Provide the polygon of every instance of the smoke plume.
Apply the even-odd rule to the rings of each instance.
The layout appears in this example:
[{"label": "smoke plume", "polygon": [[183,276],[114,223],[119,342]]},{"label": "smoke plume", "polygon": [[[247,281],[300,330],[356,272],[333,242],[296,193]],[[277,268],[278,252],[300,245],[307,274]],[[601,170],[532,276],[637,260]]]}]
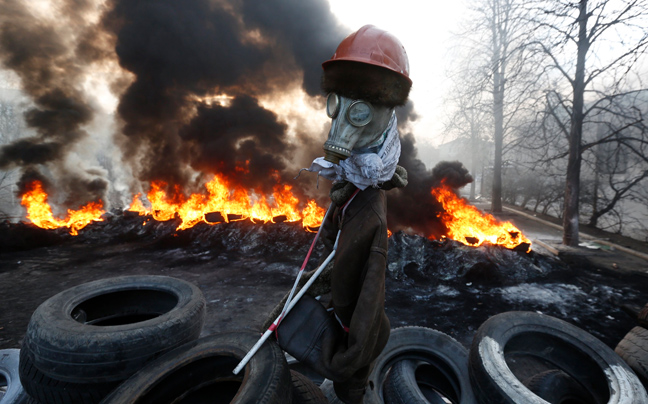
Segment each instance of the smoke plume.
[{"label": "smoke plume", "polygon": [[[318,92],[321,61],[328,58],[343,35],[326,1],[245,1],[228,3],[228,7],[204,0],[188,0],[181,2],[173,0],[140,1],[123,0],[114,2],[112,10],[104,19],[104,26],[115,34],[117,39],[116,51],[121,65],[137,77],[121,98],[118,111],[124,122],[120,144],[126,159],[134,168],[140,181],[163,181],[187,191],[191,190],[192,176],[196,171],[207,174],[223,173],[243,186],[265,191],[275,182],[285,182],[295,174],[285,172],[291,151],[297,146],[287,136],[287,128],[274,113],[260,105],[259,97],[278,91],[285,91],[297,77],[302,77],[303,90],[312,95]],[[225,101],[205,102],[216,95],[226,95]]]},{"label": "smoke plume", "polygon": [[[348,31],[336,21],[326,0],[234,0],[110,0],[102,5],[104,14],[90,20],[87,15],[100,9],[96,0],[59,0],[55,2],[56,18],[39,17],[19,0],[4,0],[0,40],[3,67],[14,70],[21,78],[24,91],[32,98],[34,106],[25,113],[25,123],[36,133],[0,148],[0,168],[21,167],[24,174],[19,183],[24,188],[32,178],[47,179],[68,194],[62,203],[70,205],[104,197],[112,171],[70,164],[69,154],[88,134],[84,131],[96,114],[82,83],[93,66],[112,60],[131,75],[128,81],[117,78],[112,86],[119,97],[117,112],[120,124],[114,142],[120,147],[123,162],[134,176],[133,184],[147,184],[153,181],[165,182],[167,194],[198,192],[207,177],[222,173],[235,184],[267,194],[277,184],[291,184],[298,196],[313,194],[314,177],[305,175],[295,182],[295,173],[320,154],[328,127],[314,134],[301,130],[290,136],[287,125],[262,102],[299,86],[310,98],[320,94],[321,63],[329,58]],[[472,180],[460,163],[442,163],[430,171],[417,157],[414,134],[409,131],[409,123],[417,119],[412,101],[397,110],[403,142],[400,164],[408,170],[409,184],[405,189],[388,192],[389,222],[391,230],[410,229],[428,234],[437,226],[440,207],[434,204],[429,190],[442,180],[456,188]],[[320,203],[325,204],[326,188],[322,187]]]},{"label": "smoke plume", "polygon": [[[106,190],[107,182],[95,176],[93,171],[84,167],[74,172],[67,169],[65,160],[72,146],[88,135],[82,128],[93,119],[93,111],[81,88],[82,80],[89,57],[90,41],[83,35],[88,29],[85,16],[94,6],[91,1],[69,0],[60,2],[48,18],[41,16],[26,3],[18,0],[4,0],[0,20],[0,60],[3,66],[16,72],[21,79],[23,91],[32,98],[33,104],[24,114],[24,121],[36,134],[21,138],[0,148],[0,169],[22,168],[23,177],[19,182],[20,193],[30,178],[45,177],[45,173],[58,172],[57,186],[68,190],[73,206],[91,199],[101,198]],[[36,171],[41,171],[41,175],[35,175]]]},{"label": "smoke plume", "polygon": [[411,231],[425,235],[445,235],[446,229],[439,219],[439,215],[443,212],[443,207],[431,195],[431,190],[444,182],[453,189],[457,190],[473,180],[467,169],[459,161],[451,162],[443,161],[437,164],[432,170],[428,170],[423,162],[417,158],[418,153],[416,147],[414,134],[408,131],[408,122],[416,120],[417,116],[413,110],[413,104],[409,102],[397,111],[401,136],[401,154],[399,165],[403,166],[408,172],[408,184],[405,188],[392,190],[387,193],[388,209],[388,225],[392,231],[404,230]]}]

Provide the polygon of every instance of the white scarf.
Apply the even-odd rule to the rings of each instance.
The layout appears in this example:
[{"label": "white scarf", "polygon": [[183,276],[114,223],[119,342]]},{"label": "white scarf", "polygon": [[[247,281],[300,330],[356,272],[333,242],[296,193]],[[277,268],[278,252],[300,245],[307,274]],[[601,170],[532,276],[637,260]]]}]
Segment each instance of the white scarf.
[{"label": "white scarf", "polygon": [[396,115],[393,114],[386,129],[387,135],[378,153],[367,153],[355,154],[352,150],[352,155],[338,164],[334,164],[321,157],[316,158],[307,170],[334,181],[346,180],[352,183],[361,190],[365,190],[368,186],[377,187],[382,183],[390,180],[394,174],[401,152],[401,146],[398,132]]}]

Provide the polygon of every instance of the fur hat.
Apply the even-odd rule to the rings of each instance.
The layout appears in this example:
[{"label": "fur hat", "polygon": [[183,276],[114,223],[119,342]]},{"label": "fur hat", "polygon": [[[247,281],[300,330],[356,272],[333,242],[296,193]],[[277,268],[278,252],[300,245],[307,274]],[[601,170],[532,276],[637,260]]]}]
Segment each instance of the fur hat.
[{"label": "fur hat", "polygon": [[386,68],[359,62],[340,60],[326,65],[322,76],[321,87],[325,94],[333,92],[341,96],[352,99],[361,99],[370,103],[390,107],[402,106],[406,103],[412,84],[404,77]]}]

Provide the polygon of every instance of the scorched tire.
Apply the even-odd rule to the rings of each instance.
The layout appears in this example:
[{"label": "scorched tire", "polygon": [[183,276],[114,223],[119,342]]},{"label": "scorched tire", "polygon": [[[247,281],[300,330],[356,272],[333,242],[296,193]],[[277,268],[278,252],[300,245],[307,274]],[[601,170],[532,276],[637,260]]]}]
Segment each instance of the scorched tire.
[{"label": "scorched tire", "polygon": [[644,384],[648,386],[648,329],[641,327],[633,327],[618,344],[615,351],[633,370]]},{"label": "scorched tire", "polygon": [[74,383],[94,383],[124,381],[148,362],[177,347],[198,338],[203,327],[205,315],[205,300],[201,292],[195,285],[172,277],[143,275],[118,277],[100,280],[72,287],[48,299],[37,308],[31,317],[23,343],[23,350],[33,365],[42,373],[53,379]]},{"label": "scorched tire", "polygon": [[648,397],[644,388],[639,380],[626,363],[606,345],[585,331],[562,320],[533,312],[506,312],[492,317],[482,324],[474,337],[469,356],[469,367],[472,384],[475,394],[483,404],[546,404],[546,402],[531,391],[511,370],[507,363],[507,356],[525,356],[537,357],[554,369],[560,370],[570,376],[583,386],[592,396],[597,404],[648,404]]},{"label": "scorched tire", "polygon": [[3,388],[0,392],[0,403],[5,404],[23,404],[27,402],[28,397],[24,390],[19,377],[18,367],[19,367],[19,349],[5,349],[0,351],[0,388]]},{"label": "scorched tire", "polygon": [[[398,362],[404,360],[414,360],[428,366],[436,372],[437,382],[449,386],[457,403],[464,404],[476,403],[470,384],[468,372],[468,354],[466,349],[458,342],[448,335],[438,331],[422,327],[403,327],[392,330],[388,342],[383,351],[374,363],[374,367],[370,376],[364,402],[372,404],[386,402],[387,398],[383,389],[386,377],[391,368]],[[405,388],[414,389],[418,387],[412,383]]]},{"label": "scorched tire", "polygon": [[290,370],[292,382],[293,397],[292,404],[328,404],[329,402],[318,386],[306,376],[294,370]]},{"label": "scorched tire", "polygon": [[105,404],[188,404],[208,402],[215,404],[225,403],[240,404],[290,404],[292,400],[291,374],[282,351],[274,341],[266,341],[237,376],[232,373],[234,368],[259,339],[260,335],[249,332],[234,332],[208,336],[184,345],[164,355],[146,366],[116,389],[100,403]]}]

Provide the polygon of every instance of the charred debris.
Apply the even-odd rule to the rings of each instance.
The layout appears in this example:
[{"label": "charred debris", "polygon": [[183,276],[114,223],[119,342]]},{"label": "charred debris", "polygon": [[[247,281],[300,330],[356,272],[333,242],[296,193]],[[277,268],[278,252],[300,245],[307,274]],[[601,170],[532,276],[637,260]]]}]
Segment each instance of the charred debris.
[{"label": "charred debris", "polygon": [[[399,231],[390,236],[387,275],[386,309],[394,328],[409,325],[417,325],[442,330],[468,346],[477,327],[492,315],[510,310],[532,310],[570,321],[613,347],[633,325],[633,319],[624,310],[623,305],[643,305],[648,289],[645,279],[634,279],[639,275],[624,275],[586,266],[568,265],[555,256],[525,249],[510,250],[500,246],[487,244],[475,248],[449,239],[435,240]],[[276,223],[255,223],[230,217],[230,223],[209,224],[201,223],[189,229],[176,231],[180,220],[156,221],[149,216],[140,216],[127,211],[105,215],[105,221],[91,223],[76,236],[71,236],[66,229],[46,230],[27,223],[0,223],[0,251],[5,262],[14,258],[18,260],[44,249],[49,251],[70,248],[100,255],[102,249],[140,251],[149,258],[160,255],[160,266],[169,267],[214,266],[215,272],[224,265],[248,266],[262,272],[266,269],[282,272],[288,283],[296,273],[315,234],[306,231],[299,222],[281,222],[281,218],[275,218]],[[320,255],[316,249],[309,265],[314,268]],[[213,215],[207,217],[216,221],[224,218]]]}]

